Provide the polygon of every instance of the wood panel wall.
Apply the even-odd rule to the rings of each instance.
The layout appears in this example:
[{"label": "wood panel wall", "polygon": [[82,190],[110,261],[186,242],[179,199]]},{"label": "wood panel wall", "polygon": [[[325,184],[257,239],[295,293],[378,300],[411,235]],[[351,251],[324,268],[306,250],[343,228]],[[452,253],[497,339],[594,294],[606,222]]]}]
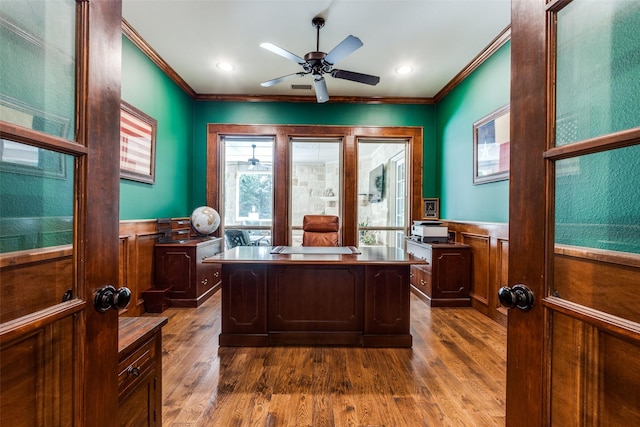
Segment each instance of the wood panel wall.
[{"label": "wood panel wall", "polygon": [[455,241],[469,245],[472,251],[472,281],[471,290],[472,306],[483,314],[505,326],[507,322],[507,310],[500,305],[497,294],[499,288],[508,285],[508,261],[509,239],[509,228],[507,223],[482,223],[446,221],[445,225],[449,226],[449,232],[454,235]]},{"label": "wood panel wall", "polygon": [[[472,306],[485,315],[506,326],[507,311],[501,307],[497,297],[499,287],[507,285],[508,271],[508,223],[481,223],[445,221],[456,241],[471,246],[473,257],[471,296]],[[119,228],[119,282],[113,285],[128,287],[132,293],[132,300],[128,308],[121,311],[120,316],[139,316],[145,312],[142,291],[152,287],[154,278],[154,246],[163,235],[158,232],[156,219],[144,220],[121,221]],[[71,247],[60,248],[60,255],[53,256],[50,248],[46,260],[38,259],[34,266],[43,267],[50,272],[59,271],[61,267],[55,263],[64,263],[63,269],[71,269]],[[52,297],[57,303],[66,289],[58,285]],[[17,268],[15,262],[4,261],[3,274]],[[24,267],[34,268],[33,261],[20,263]],[[36,309],[30,304],[18,304],[15,300],[15,307],[29,305],[31,309]],[[20,313],[5,313],[15,319]],[[23,292],[10,292],[14,296],[26,294]],[[9,301],[8,295],[3,295],[3,300]]]},{"label": "wood panel wall", "polygon": [[128,307],[120,312],[120,316],[139,316],[145,312],[144,302],[141,292],[152,287],[154,278],[154,246],[163,235],[158,232],[157,220],[143,220],[121,221],[119,229],[119,281],[118,286],[125,286],[131,290],[132,294],[131,302]]}]

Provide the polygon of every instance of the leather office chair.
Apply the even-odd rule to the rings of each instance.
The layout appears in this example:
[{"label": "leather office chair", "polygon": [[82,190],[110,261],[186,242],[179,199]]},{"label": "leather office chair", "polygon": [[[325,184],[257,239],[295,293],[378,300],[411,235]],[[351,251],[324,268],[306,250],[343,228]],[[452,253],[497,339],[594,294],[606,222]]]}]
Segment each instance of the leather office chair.
[{"label": "leather office chair", "polygon": [[250,246],[251,244],[249,235],[246,230],[230,229],[225,229],[225,239],[227,250],[237,246]]},{"label": "leather office chair", "polygon": [[339,237],[338,233],[339,227],[339,217],[332,215],[305,215],[303,218],[303,239],[302,246],[338,246]]}]

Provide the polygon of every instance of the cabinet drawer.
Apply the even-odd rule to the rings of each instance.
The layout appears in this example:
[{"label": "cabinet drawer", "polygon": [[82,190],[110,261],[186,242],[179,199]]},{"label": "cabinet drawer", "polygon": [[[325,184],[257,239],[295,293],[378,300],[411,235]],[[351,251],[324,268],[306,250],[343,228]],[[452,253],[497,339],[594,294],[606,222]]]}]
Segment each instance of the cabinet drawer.
[{"label": "cabinet drawer", "polygon": [[221,252],[221,245],[217,242],[213,242],[212,244],[204,245],[198,247],[196,252],[197,260],[199,263],[206,258],[213,256]]},{"label": "cabinet drawer", "polygon": [[199,269],[197,273],[197,280],[196,287],[198,295],[202,294],[210,289],[221,281],[221,264],[203,264],[202,268]]},{"label": "cabinet drawer", "polygon": [[430,263],[432,259],[432,250],[430,246],[426,245],[418,244],[411,241],[407,241],[406,245],[406,249],[407,253],[422,259]]},{"label": "cabinet drawer", "polygon": [[417,266],[411,266],[411,278],[410,283],[416,288],[426,295],[428,296],[431,295],[432,285],[432,279],[430,271]]},{"label": "cabinet drawer", "polygon": [[128,391],[136,387],[139,382],[154,368],[156,359],[156,339],[154,337],[139,347],[131,354],[120,361],[118,368],[118,389],[120,398],[126,395]]}]

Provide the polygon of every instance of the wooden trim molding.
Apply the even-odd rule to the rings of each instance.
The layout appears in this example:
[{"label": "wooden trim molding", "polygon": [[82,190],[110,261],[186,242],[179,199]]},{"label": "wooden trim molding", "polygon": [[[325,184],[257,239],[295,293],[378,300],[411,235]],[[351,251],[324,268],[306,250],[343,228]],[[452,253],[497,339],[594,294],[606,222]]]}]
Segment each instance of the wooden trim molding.
[{"label": "wooden trim molding", "polygon": [[[316,96],[300,96],[278,95],[256,95],[212,94],[196,94],[195,99],[199,101],[213,101],[236,102],[282,102],[305,103],[317,103]],[[344,96],[332,96],[328,103],[372,104],[435,104],[434,98],[423,97],[366,97]]]},{"label": "wooden trim molding", "polygon": [[483,51],[482,51],[459,73],[446,85],[438,92],[434,98],[435,102],[439,102],[458,85],[501,47],[511,39],[511,28],[509,24]]},{"label": "wooden trim molding", "polygon": [[342,234],[341,242],[346,246],[354,246],[358,245],[357,224],[357,189],[356,160],[358,139],[392,138],[397,139],[404,139],[408,141],[411,159],[407,176],[411,178],[410,186],[411,218],[421,217],[423,172],[422,168],[423,152],[423,129],[419,127],[315,126],[295,125],[251,125],[217,124],[210,123],[207,132],[207,174],[206,178],[207,196],[206,200],[209,206],[221,206],[219,178],[220,174],[219,153],[219,144],[223,135],[256,135],[271,136],[275,138],[273,170],[274,208],[273,218],[279,219],[273,222],[272,245],[288,245],[288,240],[290,179],[288,170],[289,160],[288,146],[291,138],[311,136],[318,138],[341,138],[343,145],[343,187],[345,204],[341,216]]},{"label": "wooden trim molding", "polygon": [[125,36],[148,57],[173,81],[186,93],[192,98],[196,98],[196,93],[166,61],[146,42],[136,30],[123,18],[122,21],[122,31]]}]

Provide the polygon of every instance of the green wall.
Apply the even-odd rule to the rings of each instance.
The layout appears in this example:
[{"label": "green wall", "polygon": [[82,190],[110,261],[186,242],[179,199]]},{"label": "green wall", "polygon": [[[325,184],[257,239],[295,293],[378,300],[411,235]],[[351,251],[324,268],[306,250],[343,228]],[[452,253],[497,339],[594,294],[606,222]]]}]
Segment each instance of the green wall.
[{"label": "green wall", "polygon": [[157,120],[155,185],[120,179],[120,219],[146,219],[162,217],[177,217],[189,215],[192,209],[191,196],[192,144],[193,139],[192,122],[194,101],[145,55],[123,35],[122,82],[121,95],[122,99]]},{"label": "green wall", "polygon": [[193,195],[194,207],[205,204],[206,198],[205,176],[206,172],[206,125],[210,123],[231,124],[278,124],[380,126],[418,126],[423,127],[424,148],[423,152],[424,164],[423,192],[425,196],[434,197],[437,191],[436,184],[435,105],[359,104],[274,103],[228,102],[196,102],[194,126],[193,175]]},{"label": "green wall", "polygon": [[510,43],[509,41],[437,104],[437,127],[439,178],[439,191],[441,195],[441,217],[450,220],[493,222],[508,222],[508,201],[509,180],[477,185],[473,185],[473,123],[510,102]]}]

